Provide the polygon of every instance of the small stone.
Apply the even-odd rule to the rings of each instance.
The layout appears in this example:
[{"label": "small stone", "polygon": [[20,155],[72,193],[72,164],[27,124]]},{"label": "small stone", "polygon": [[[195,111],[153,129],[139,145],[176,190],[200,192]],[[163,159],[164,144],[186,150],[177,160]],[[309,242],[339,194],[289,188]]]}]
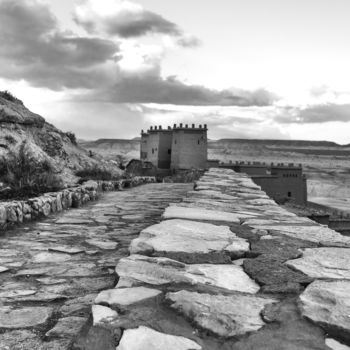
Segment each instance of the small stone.
[{"label": "small stone", "polygon": [[184,337],[171,335],[158,332],[150,328],[143,326],[141,326],[135,329],[128,329],[124,331],[123,335],[119,344],[115,350],[181,350],[198,350],[203,349],[197,343],[189,339]]},{"label": "small stone", "polygon": [[9,269],[9,268],[2,266],[0,266],[0,273],[2,273],[10,270]]},{"label": "small stone", "polygon": [[109,305],[120,305],[125,306],[146,300],[152,298],[154,298],[161,294],[162,292],[158,290],[142,287],[136,287],[132,288],[122,288],[106,290],[99,293],[99,294],[95,300],[95,304],[106,303]]},{"label": "small stone", "polygon": [[16,309],[12,307],[6,306],[2,306],[0,309],[0,328],[24,328],[31,327],[46,323],[51,316],[52,312],[52,309],[47,307],[25,307]]},{"label": "small stone", "polygon": [[117,317],[118,317],[118,313],[115,311],[105,306],[99,305],[94,305],[92,306],[93,324],[94,326],[102,324],[111,322],[112,321]]},{"label": "small stone", "polygon": [[105,240],[90,239],[85,241],[87,242],[85,243],[99,247],[100,249],[109,250],[113,250],[117,248],[118,244],[118,243],[113,241]]},{"label": "small stone", "polygon": [[45,335],[50,338],[69,338],[77,335],[83,326],[86,322],[86,319],[82,317],[70,316],[72,317],[67,317],[59,319],[57,323],[52,329],[48,331]]}]

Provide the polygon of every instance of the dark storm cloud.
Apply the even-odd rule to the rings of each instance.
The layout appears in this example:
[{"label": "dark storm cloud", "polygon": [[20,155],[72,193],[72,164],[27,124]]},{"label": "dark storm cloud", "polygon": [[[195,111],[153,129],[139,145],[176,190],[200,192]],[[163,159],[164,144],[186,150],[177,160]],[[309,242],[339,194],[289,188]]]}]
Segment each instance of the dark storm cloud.
[{"label": "dark storm cloud", "polygon": [[275,99],[274,95],[263,89],[250,92],[248,91],[236,89],[232,91],[228,90],[219,91],[209,89],[199,85],[186,85],[175,77],[169,77],[164,79],[158,75],[149,75],[145,76],[123,76],[120,80],[111,90],[103,94],[104,97],[115,103],[150,103],[201,106],[240,106],[244,107],[249,106],[267,106],[272,104]]},{"label": "dark storm cloud", "polygon": [[275,119],[277,122],[284,123],[296,123],[300,124],[311,123],[323,123],[335,121],[342,122],[346,122],[350,121],[350,104],[326,104],[324,105],[316,105],[308,107],[304,109],[294,108],[289,107],[284,109]]},{"label": "dark storm cloud", "polygon": [[[124,10],[111,17],[104,19],[104,27],[106,32],[110,35],[117,35],[123,38],[139,37],[147,34],[156,33],[175,35],[180,35],[181,31],[178,26],[159,15],[150,11],[144,10],[136,12]],[[89,19],[85,19],[75,15],[74,19],[76,23],[82,26],[90,33],[96,33],[96,25],[94,21]]]},{"label": "dark storm cloud", "polygon": [[111,41],[97,38],[78,37],[71,33],[59,31],[56,19],[46,6],[33,0],[22,1],[16,0],[2,0],[0,4],[0,44],[1,48],[0,61],[0,75],[9,79],[24,79],[36,86],[43,86],[55,89],[60,89],[64,87],[91,87],[94,79],[98,81],[104,80],[106,73],[98,66],[111,60],[118,49],[117,45]]}]

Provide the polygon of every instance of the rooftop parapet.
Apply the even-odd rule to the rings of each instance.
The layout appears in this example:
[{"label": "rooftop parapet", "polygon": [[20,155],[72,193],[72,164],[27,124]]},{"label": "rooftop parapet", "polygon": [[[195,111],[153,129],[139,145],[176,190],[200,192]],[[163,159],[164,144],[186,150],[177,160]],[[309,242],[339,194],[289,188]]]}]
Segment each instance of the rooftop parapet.
[{"label": "rooftop parapet", "polygon": [[174,131],[185,130],[193,130],[197,131],[199,130],[203,131],[207,131],[207,124],[201,125],[203,124],[200,124],[196,127],[195,123],[191,125],[187,124],[180,123],[179,125],[173,123],[173,127],[169,126],[168,127],[163,129],[164,128],[160,125],[156,126],[150,126],[150,127],[146,132],[142,129],[141,134],[143,135],[151,133],[164,132]]}]

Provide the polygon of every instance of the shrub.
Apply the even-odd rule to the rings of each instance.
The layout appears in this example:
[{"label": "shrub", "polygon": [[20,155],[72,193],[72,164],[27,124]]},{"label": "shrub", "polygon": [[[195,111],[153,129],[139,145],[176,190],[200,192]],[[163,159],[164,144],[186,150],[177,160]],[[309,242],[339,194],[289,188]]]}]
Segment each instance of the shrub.
[{"label": "shrub", "polygon": [[72,144],[77,146],[77,142],[76,135],[72,132],[66,132],[65,134],[70,140]]},{"label": "shrub", "polygon": [[18,103],[23,104],[23,102],[17,98],[11,93],[7,90],[3,91],[0,91],[0,97],[1,97],[11,102],[15,102]]},{"label": "shrub", "polygon": [[14,137],[10,135],[7,135],[4,137],[7,142],[7,143],[11,144],[11,145],[16,143],[16,141]]},{"label": "shrub", "polygon": [[17,152],[11,151],[6,159],[0,160],[0,181],[10,186],[11,190],[7,197],[12,197],[36,195],[44,192],[60,190],[63,186],[62,180],[55,173],[54,168],[48,160],[37,161],[27,150],[27,144],[24,140],[21,144]]},{"label": "shrub", "polygon": [[100,167],[96,165],[94,165],[94,166],[80,170],[75,173],[75,175],[81,178],[80,182],[83,182],[87,180],[102,180],[107,181],[119,179],[115,176],[114,176],[112,172],[106,169]]}]

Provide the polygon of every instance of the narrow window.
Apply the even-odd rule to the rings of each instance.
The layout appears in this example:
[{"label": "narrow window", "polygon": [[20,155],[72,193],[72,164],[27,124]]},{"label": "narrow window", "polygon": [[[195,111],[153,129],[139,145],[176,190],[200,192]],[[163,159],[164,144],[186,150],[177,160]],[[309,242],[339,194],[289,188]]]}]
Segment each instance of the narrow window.
[{"label": "narrow window", "polygon": [[171,149],[168,149],[168,155],[172,154],[171,153]]},{"label": "narrow window", "polygon": [[154,154],[154,149],[152,147],[152,154]]},{"label": "narrow window", "polygon": [[198,140],[198,146],[200,144],[200,140]]},{"label": "narrow window", "polygon": [[291,197],[292,195],[292,193],[290,192],[288,192],[288,197]]}]

